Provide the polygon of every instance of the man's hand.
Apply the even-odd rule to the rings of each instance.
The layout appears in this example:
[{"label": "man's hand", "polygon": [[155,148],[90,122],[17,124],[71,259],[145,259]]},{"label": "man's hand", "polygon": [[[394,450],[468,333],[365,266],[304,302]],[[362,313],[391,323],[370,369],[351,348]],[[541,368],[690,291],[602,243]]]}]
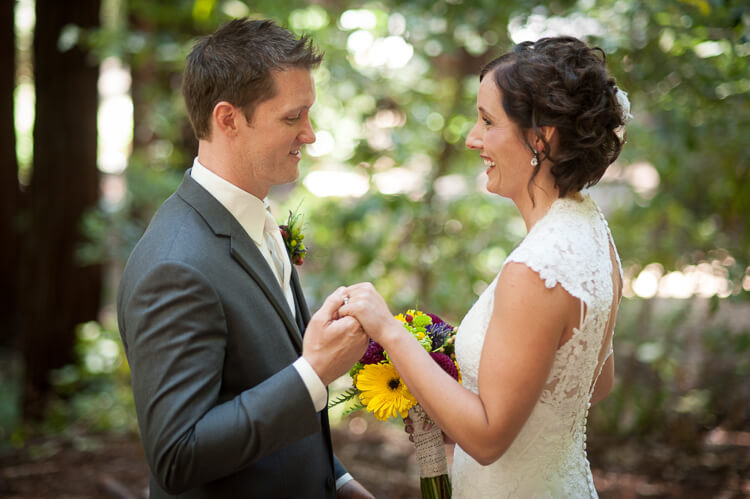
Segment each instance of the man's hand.
[{"label": "man's hand", "polygon": [[356,480],[352,479],[340,487],[337,491],[337,499],[375,499],[373,495],[358,482]]},{"label": "man's hand", "polygon": [[348,371],[361,357],[365,353],[368,343],[368,338],[361,329],[358,321],[352,317],[339,317],[338,310],[345,301],[345,287],[340,287],[326,299],[320,310],[313,315],[306,329],[303,341],[303,356],[310,364],[325,385],[327,385]]}]

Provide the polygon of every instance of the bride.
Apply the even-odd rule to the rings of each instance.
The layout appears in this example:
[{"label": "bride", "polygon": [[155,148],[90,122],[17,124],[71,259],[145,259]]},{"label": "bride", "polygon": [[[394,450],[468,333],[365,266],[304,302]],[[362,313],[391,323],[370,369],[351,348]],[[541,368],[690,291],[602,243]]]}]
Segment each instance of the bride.
[{"label": "bride", "polygon": [[623,143],[623,128],[630,116],[628,99],[606,72],[604,52],[569,36],[519,43],[513,51],[490,62],[481,72],[477,101],[478,119],[465,141],[468,148],[478,151],[487,169],[487,190],[514,201],[529,231],[461,322],[456,341],[457,360],[463,375],[463,386],[452,380],[390,313],[385,302],[369,282],[348,287],[349,301],[339,311],[357,318],[368,335],[384,347],[407,386],[433,420],[456,444],[452,473],[454,497],[597,497],[586,453],[586,424],[589,408],[609,394],[614,378],[612,335],[622,287],[621,265],[606,222],[594,201],[579,191],[597,182],[619,154]]}]

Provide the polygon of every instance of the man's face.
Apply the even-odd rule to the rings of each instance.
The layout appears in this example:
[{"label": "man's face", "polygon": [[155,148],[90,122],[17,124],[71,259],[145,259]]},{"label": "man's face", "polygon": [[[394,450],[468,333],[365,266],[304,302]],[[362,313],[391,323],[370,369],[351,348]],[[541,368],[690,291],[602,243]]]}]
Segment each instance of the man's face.
[{"label": "man's face", "polygon": [[314,83],[311,71],[303,68],[291,68],[273,72],[276,90],[276,96],[257,105],[249,122],[241,124],[239,134],[240,164],[247,184],[249,192],[261,198],[265,197],[272,186],[295,181],[299,175],[298,164],[302,156],[301,151],[304,145],[315,142],[315,135],[309,119],[309,111],[316,98]]}]

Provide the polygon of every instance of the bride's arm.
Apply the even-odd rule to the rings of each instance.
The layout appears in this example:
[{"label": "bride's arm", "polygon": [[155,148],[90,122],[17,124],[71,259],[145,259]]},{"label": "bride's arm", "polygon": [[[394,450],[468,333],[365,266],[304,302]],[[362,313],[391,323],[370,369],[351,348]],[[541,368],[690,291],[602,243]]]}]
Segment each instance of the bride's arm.
[{"label": "bride's arm", "polygon": [[605,362],[600,375],[596,382],[593,393],[591,397],[591,404],[593,405],[598,403],[608,396],[612,389],[614,384],[614,355],[611,353]]},{"label": "bride's arm", "polygon": [[537,273],[520,264],[510,263],[505,266],[497,282],[492,314],[482,351],[479,376],[479,396],[456,382],[436,364],[413,337],[405,331],[401,323],[392,318],[384,302],[371,285],[361,284],[350,287],[351,302],[340,309],[342,313],[355,315],[369,335],[383,346],[408,387],[433,420],[472,457],[484,465],[494,462],[507,450],[528,418],[541,393],[550,371],[563,332],[571,321],[578,319],[579,303],[559,286],[548,290]]}]

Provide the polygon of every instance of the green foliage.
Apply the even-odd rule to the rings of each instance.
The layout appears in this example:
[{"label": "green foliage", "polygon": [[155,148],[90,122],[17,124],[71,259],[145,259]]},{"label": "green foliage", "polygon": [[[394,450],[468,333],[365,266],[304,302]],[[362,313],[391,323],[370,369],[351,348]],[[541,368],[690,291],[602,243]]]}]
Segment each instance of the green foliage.
[{"label": "green foliage", "polygon": [[352,386],[352,387],[340,394],[333,398],[328,404],[329,409],[341,404],[347,403],[353,399],[358,395],[359,391],[357,388]]},{"label": "green foliage", "polygon": [[328,404],[329,417],[334,427],[344,418],[365,408],[358,396],[359,392],[355,387],[351,386],[343,391],[334,390],[330,396],[331,399]]},{"label": "green foliage", "polygon": [[123,177],[127,187],[127,192],[120,205],[113,207],[101,202],[97,208],[89,211],[82,220],[82,230],[87,240],[77,248],[76,256],[81,263],[109,262],[118,267],[123,267],[131,251],[145,230],[153,214],[169,195],[174,192],[182,179],[182,174],[171,169],[149,166],[140,161],[138,155],[130,159],[130,164]]},{"label": "green foliage", "polygon": [[373,282],[394,310],[404,310],[416,305],[421,309],[437,311],[452,323],[463,315],[479,293],[490,281],[513,246],[522,236],[523,224],[510,204],[500,199],[477,194],[432,207],[404,196],[371,195],[357,200],[338,201],[327,198],[315,198],[308,194],[304,199],[308,212],[306,233],[311,245],[307,260],[301,270],[303,283],[313,302],[320,301],[338,285],[366,281]]},{"label": "green foliage", "polygon": [[51,405],[45,421],[48,430],[55,432],[62,432],[81,427],[89,430],[98,431],[137,433],[133,395],[130,385],[130,373],[115,323],[106,327],[96,322],[89,322],[78,326],[76,352],[79,360],[77,364],[66,366],[52,373],[52,382],[58,399]]},{"label": "green foliage", "polygon": [[[59,436],[72,442],[77,446],[86,446],[92,444],[86,440],[92,434],[104,432],[108,433],[137,435],[138,431],[132,390],[130,386],[130,373],[113,316],[109,316],[102,324],[95,322],[83,323],[77,328],[76,349],[77,362],[51,372],[50,378],[53,389],[43,420],[37,423],[22,421],[19,414],[9,413],[19,407],[20,390],[14,387],[20,378],[19,373],[9,373],[4,370],[0,371],[0,400],[4,409],[0,414],[0,453],[6,452],[5,447],[25,448],[32,455],[45,456],[50,450],[33,443],[38,436]],[[7,367],[12,368],[17,363],[13,362]]]},{"label": "green foliage", "polygon": [[692,446],[699,442],[698,435],[720,424],[727,429],[742,429],[750,418],[747,402],[750,398],[750,390],[744,381],[750,371],[750,330],[732,318],[747,314],[747,304],[726,302],[715,312],[706,300],[624,300],[619,313],[615,339],[616,383],[610,396],[590,412],[591,437],[607,435],[654,437],[658,436],[681,446]]},{"label": "green foliage", "polygon": [[657,261],[672,269],[709,259],[711,249],[724,248],[739,262],[742,272],[733,278],[738,283],[750,261],[750,223],[746,213],[750,212],[750,154],[745,144],[750,127],[750,70],[747,57],[750,52],[750,8],[743,2],[696,1],[600,2],[592,10],[599,19],[618,11],[617,47],[607,58],[623,87],[631,91],[638,117],[623,156],[628,161],[648,161],[656,167],[660,178],[659,188],[653,199],[638,199],[631,209],[620,212],[610,220],[626,259],[636,262]]},{"label": "green foliage", "polygon": [[[750,15],[742,2],[606,0],[534,3],[469,0],[462,2],[357,2],[292,7],[271,1],[184,0],[166,5],[140,0],[122,3],[121,19],[99,33],[101,54],[119,54],[133,67],[136,116],[136,143],[130,169],[183,170],[195,153],[179,92],[179,72],[194,39],[235,16],[268,17],[298,32],[309,34],[327,57],[316,75],[318,102],[311,112],[316,130],[330,133],[337,146],[331,153],[305,159],[302,176],[324,170],[348,171],[370,178],[370,191],[360,199],[305,201],[315,254],[325,262],[314,265],[318,278],[305,278],[317,301],[341,281],[376,280],[395,308],[424,299],[433,310],[448,305],[451,317],[460,317],[481,286],[493,277],[498,268],[477,263],[489,253],[506,254],[522,237],[515,211],[471,192],[482,167],[475,154],[461,145],[473,121],[478,72],[484,62],[510,48],[512,30],[555,34],[561,24],[607,50],[610,71],[630,94],[636,117],[620,162],[627,173],[629,163],[651,162],[660,180],[656,192],[633,191],[609,219],[626,265],[638,267],[656,261],[670,270],[716,258],[710,251],[719,248],[734,260],[729,275],[738,291],[750,259],[750,226],[746,214],[750,209],[749,156],[743,140],[750,130],[748,59]],[[349,44],[357,34],[377,40],[400,36],[414,53],[404,68],[363,62]],[[151,200],[135,195],[125,207],[123,220],[98,225],[124,229],[143,228],[161,195],[153,192]],[[391,197],[374,189],[376,174],[402,169],[421,174],[422,184]],[[457,199],[441,199],[435,188],[439,182],[467,185]],[[491,235],[481,233],[490,225],[471,220],[480,212],[486,221],[486,208],[493,209]],[[131,236],[113,246],[126,254],[132,245]],[[299,187],[291,200],[281,197],[285,205],[308,196]],[[439,227],[449,221],[460,230],[446,235]],[[462,277],[451,261],[469,261]],[[143,189],[146,184],[133,180],[132,189]],[[136,227],[128,227],[127,218],[136,218]],[[88,259],[103,256],[95,252],[83,255]]]},{"label": "green foliage", "polygon": [[359,399],[358,399],[343,411],[341,417],[344,417],[349,415],[362,409],[366,406],[363,405]]}]

